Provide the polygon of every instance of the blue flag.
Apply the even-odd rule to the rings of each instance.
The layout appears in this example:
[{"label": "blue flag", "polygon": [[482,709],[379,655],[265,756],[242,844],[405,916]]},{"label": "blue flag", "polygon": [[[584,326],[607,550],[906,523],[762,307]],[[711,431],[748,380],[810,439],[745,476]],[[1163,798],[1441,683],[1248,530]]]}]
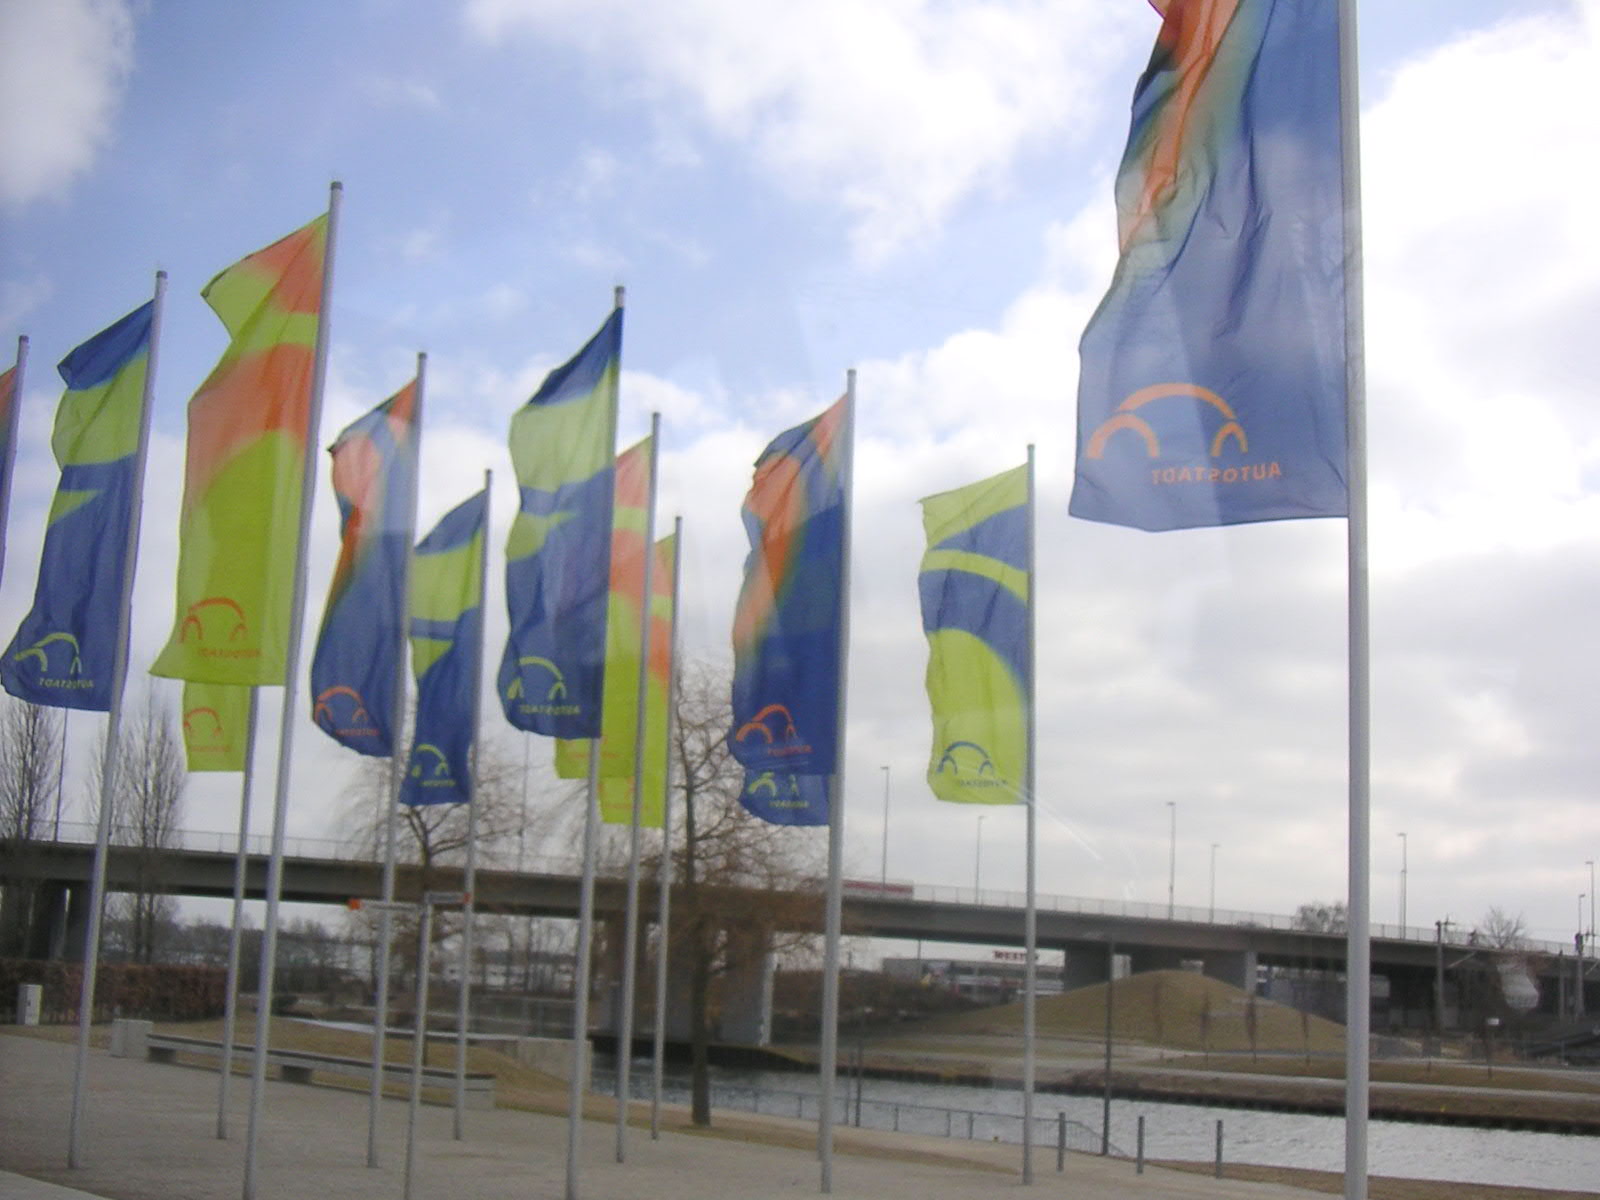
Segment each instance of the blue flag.
[{"label": "blue flag", "polygon": [[128,544],[154,303],[146,303],[70,353],[57,368],[68,387],[58,409],[51,445],[62,473],[48,519],[33,606],[0,661],[0,682],[11,695],[35,704],[96,711],[110,710],[121,591],[128,562]]},{"label": "blue flag", "polygon": [[831,777],[823,775],[802,775],[772,771],[746,772],[744,787],[740,797],[742,806],[753,815],[774,824],[793,826],[826,826],[829,822],[829,805],[828,790]]},{"label": "blue flag", "polygon": [[341,512],[341,548],[309,674],[313,721],[330,737],[360,754],[383,757],[392,754],[396,739],[395,690],[401,664],[398,642],[403,620],[405,569],[412,533],[417,464],[416,380],[344,430],[331,448],[333,485]]},{"label": "blue flag", "polygon": [[413,743],[401,791],[401,802],[412,805],[469,802],[472,798],[471,750],[477,724],[477,689],[482,651],[483,611],[482,540],[485,535],[488,494],[486,489],[453,509],[417,547],[412,572],[412,652],[418,692]]},{"label": "blue flag", "polygon": [[1076,480],[1069,512],[1087,519],[1156,530],[1347,514],[1344,253],[1337,4],[1291,0],[1173,0],[1134,98],[1131,134],[1116,183],[1122,254],[1109,291],[1082,337]]},{"label": "blue flag", "polygon": [[841,470],[845,398],[819,416],[778,436],[757,459],[752,486],[742,510],[751,548],[735,613],[731,751],[748,773],[827,775],[835,772],[843,570],[843,482]]},{"label": "blue flag", "polygon": [[496,686],[508,721],[519,729],[562,738],[598,737],[601,731],[613,506],[615,426],[623,315],[619,307],[575,358],[550,373],[534,396],[513,417],[509,444],[520,490],[520,503],[507,544],[506,595],[510,630]]}]

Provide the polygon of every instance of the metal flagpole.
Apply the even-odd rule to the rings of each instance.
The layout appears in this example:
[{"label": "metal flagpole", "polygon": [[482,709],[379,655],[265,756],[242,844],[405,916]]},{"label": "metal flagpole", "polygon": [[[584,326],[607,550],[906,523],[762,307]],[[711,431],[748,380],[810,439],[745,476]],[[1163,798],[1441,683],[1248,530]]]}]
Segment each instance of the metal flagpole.
[{"label": "metal flagpole", "polygon": [[409,647],[412,566],[416,533],[420,448],[425,395],[426,352],[417,353],[413,409],[415,435],[412,440],[411,491],[407,505],[407,524],[395,649],[390,711],[394,722],[386,803],[382,809],[379,827],[383,844],[383,864],[378,929],[378,947],[374,1002],[372,1060],[368,1110],[367,1167],[378,1168],[378,1122],[383,1092],[391,961],[392,921],[397,853],[399,797],[407,759],[405,729],[407,660]]},{"label": "metal flagpole", "polygon": [[272,835],[266,893],[266,903],[257,998],[257,1035],[254,1050],[243,1184],[243,1200],[254,1200],[261,1110],[264,1104],[265,1080],[273,990],[279,904],[282,884],[284,844],[300,664],[308,535],[316,483],[316,454],[328,353],[331,287],[342,184],[337,181],[331,184],[325,242],[324,266],[303,468],[299,529],[285,653],[285,680],[275,787]]},{"label": "metal flagpole", "polygon": [[616,1162],[625,1162],[628,1113],[631,1096],[631,1065],[636,982],[639,917],[640,833],[644,771],[654,567],[654,535],[660,427],[660,413],[651,415],[649,485],[644,532],[644,562],[640,628],[640,652],[634,730],[634,751],[628,873],[624,924],[622,992],[617,1044],[616,1092],[618,1101],[615,1146]]},{"label": "metal flagpole", "polygon": [[670,629],[670,660],[667,702],[667,733],[663,769],[664,788],[662,822],[661,863],[658,875],[659,890],[657,923],[658,941],[656,965],[651,1123],[651,1140],[659,1140],[664,1071],[665,1035],[670,937],[671,854],[671,779],[673,736],[675,730],[679,658],[679,611],[681,587],[682,516],[674,519],[672,614]]},{"label": "metal flagpole", "polygon": [[589,739],[588,777],[586,791],[578,941],[574,968],[573,1023],[573,1053],[569,1083],[569,1115],[566,1168],[566,1200],[577,1200],[579,1168],[578,1159],[588,1061],[588,1010],[595,876],[596,809],[598,796],[599,737]]},{"label": "metal flagpole", "polygon": [[1343,160],[1344,261],[1347,439],[1349,506],[1348,531],[1349,825],[1347,927],[1345,1200],[1367,1200],[1371,1006],[1370,873],[1370,667],[1363,271],[1359,137],[1359,88],[1355,0],[1340,0],[1341,151]]},{"label": "metal flagpole", "polygon": [[12,374],[12,393],[6,416],[6,426],[3,451],[4,459],[0,467],[0,478],[6,482],[0,490],[0,572],[3,572],[5,554],[11,484],[15,456],[16,434],[18,426],[29,340],[28,335],[19,335],[16,359]]},{"label": "metal flagpole", "polygon": [[52,840],[59,841],[64,794],[64,779],[68,742],[70,709],[62,709],[61,738],[54,812]]},{"label": "metal flagpole", "polygon": [[1023,1184],[1033,1183],[1032,1154],[1036,1051],[1037,937],[1036,877],[1036,696],[1034,657],[1035,633],[1035,448],[1031,443],[1027,449],[1027,509],[1026,538],[1027,594],[1027,667],[1025,731],[1026,737],[1025,793],[1026,813],[1026,869],[1023,1107]]},{"label": "metal flagpole", "polygon": [[842,451],[842,493],[839,654],[834,772],[829,781],[829,831],[819,1092],[819,1151],[821,1162],[821,1192],[832,1192],[834,1104],[837,1064],[839,1004],[838,964],[842,917],[843,788],[846,736],[846,707],[850,604],[849,595],[856,372],[848,369]]},{"label": "metal flagpole", "polygon": [[91,879],[89,916],[80,993],[79,1016],[69,1130],[69,1167],[83,1166],[83,1131],[90,1028],[92,1023],[100,944],[123,693],[126,681],[132,592],[138,553],[146,456],[152,417],[154,384],[167,278],[164,270],[156,273],[136,462],[129,497],[130,511],[123,576],[121,580],[109,707],[102,764],[100,806]]},{"label": "metal flagpole", "polygon": [[411,1200],[415,1158],[416,1126],[420,1101],[422,1076],[425,1060],[433,905],[426,894],[420,906],[415,993],[415,1011],[413,1025],[410,1085],[408,1099],[407,1134],[404,1167],[403,1195],[406,1200]]},{"label": "metal flagpole", "polygon": [[485,504],[479,554],[479,623],[480,643],[476,656],[471,720],[473,732],[471,761],[472,791],[469,800],[467,850],[463,885],[465,893],[462,912],[462,950],[457,1018],[457,1036],[453,1134],[455,1140],[463,1140],[465,1130],[465,1076],[468,1044],[467,1037],[470,1009],[470,981],[474,944],[474,895],[477,853],[478,801],[477,793],[481,735],[481,693],[483,678],[483,634],[487,586],[487,549],[489,537],[492,470],[484,470]]},{"label": "metal flagpole", "polygon": [[250,686],[247,713],[245,756],[240,797],[238,836],[235,859],[231,929],[225,983],[225,1009],[222,1041],[224,1046],[218,1099],[217,1138],[226,1140],[229,1092],[232,1075],[242,934],[242,921],[248,859],[249,818],[253,791],[258,689]]}]

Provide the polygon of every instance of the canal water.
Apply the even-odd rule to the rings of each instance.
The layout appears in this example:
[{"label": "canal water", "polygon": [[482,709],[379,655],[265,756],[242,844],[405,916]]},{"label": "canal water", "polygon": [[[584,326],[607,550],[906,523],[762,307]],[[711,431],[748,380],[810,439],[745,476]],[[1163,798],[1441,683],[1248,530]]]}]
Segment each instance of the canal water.
[{"label": "canal water", "polygon": [[[1369,1170],[1372,1175],[1600,1192],[1600,1138],[1582,1135],[1497,1130],[1373,1120],[1369,1127]],[[1214,1107],[1112,1099],[1110,1131],[1113,1153],[1134,1154],[1139,1116],[1145,1117],[1145,1158],[1210,1162],[1215,1156],[1217,1121],[1223,1121],[1224,1161],[1343,1171],[1344,1126],[1341,1118]],[[862,1125],[965,1138],[970,1127],[975,1138],[1020,1143],[1022,1098],[1019,1091],[867,1079],[860,1082]],[[791,1073],[719,1069],[714,1071],[715,1105],[816,1119],[815,1078]],[[1099,1149],[1103,1110],[1101,1098],[1035,1094],[1035,1146],[1055,1146],[1059,1114],[1066,1115],[1069,1149]],[[835,1101],[839,1124],[856,1121],[857,1081],[841,1078]],[[648,1094],[649,1061],[640,1059],[632,1074],[637,1094]],[[669,1086],[669,1101],[686,1097],[684,1086]]]}]

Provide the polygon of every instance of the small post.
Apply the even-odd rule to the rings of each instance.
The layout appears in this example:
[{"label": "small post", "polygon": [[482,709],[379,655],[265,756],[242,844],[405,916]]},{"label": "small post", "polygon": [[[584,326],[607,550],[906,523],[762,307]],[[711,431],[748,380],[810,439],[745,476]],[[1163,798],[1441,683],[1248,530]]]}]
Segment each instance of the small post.
[{"label": "small post", "polygon": [[1223,1120],[1219,1118],[1216,1122],[1215,1143],[1215,1177],[1219,1179],[1223,1178]]},{"label": "small post", "polygon": [[1064,1166],[1066,1146],[1066,1119],[1064,1111],[1058,1113],[1057,1130],[1057,1145],[1056,1168],[1059,1174],[1064,1170]]},{"label": "small post", "polygon": [[1136,1174],[1143,1174],[1144,1170],[1145,1122],[1145,1116],[1141,1114],[1137,1117],[1136,1154]]}]

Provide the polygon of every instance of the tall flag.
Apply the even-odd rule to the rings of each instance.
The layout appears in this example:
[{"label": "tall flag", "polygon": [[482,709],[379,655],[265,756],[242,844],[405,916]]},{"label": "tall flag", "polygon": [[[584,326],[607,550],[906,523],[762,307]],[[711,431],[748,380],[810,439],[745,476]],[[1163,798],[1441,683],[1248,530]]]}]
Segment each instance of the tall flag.
[{"label": "tall flag", "polygon": [[20,407],[22,384],[29,341],[25,335],[19,337],[16,363],[0,375],[0,572],[3,572],[10,495],[16,444],[16,432]]},{"label": "tall flag", "polygon": [[962,488],[922,500],[927,546],[918,578],[923,625],[930,649],[926,681],[935,726],[927,782],[938,799],[964,803],[1004,804],[1026,802],[1027,726],[1031,665],[1029,648],[1028,469],[1025,465]]},{"label": "tall flag", "polygon": [[518,729],[563,738],[593,737],[601,734],[614,476],[613,461],[623,315],[619,306],[577,356],[550,373],[534,396],[513,417],[509,444],[521,496],[507,545],[506,589],[510,630],[496,686],[507,720]]},{"label": "tall flag", "polygon": [[182,729],[188,770],[192,772],[243,772],[246,768],[251,688],[232,685],[186,682],[183,689]]},{"label": "tall flag", "polygon": [[189,404],[186,477],[180,519],[176,611],[171,637],[152,668],[154,674],[191,680],[246,685],[282,685],[285,681],[291,599],[298,547],[300,509],[326,251],[327,215],[322,215],[289,236],[225,269],[201,293],[230,332],[231,343]]},{"label": "tall flag", "polygon": [[393,753],[398,715],[393,711],[400,663],[398,634],[402,624],[407,561],[412,535],[418,444],[417,384],[415,380],[344,430],[330,449],[333,485],[341,513],[341,547],[311,668],[312,719],[331,738],[360,754],[383,757]]},{"label": "tall flag", "polygon": [[846,396],[810,421],[782,433],[759,456],[742,514],[751,546],[733,628],[734,672],[730,750],[750,776],[827,775],[835,773],[844,560],[844,482],[840,468]]},{"label": "tall flag", "polygon": [[483,632],[482,540],[485,534],[488,493],[487,488],[449,512],[416,548],[411,587],[411,643],[418,693],[413,743],[401,788],[400,802],[413,805],[469,802],[472,798],[471,750],[475,732],[476,693]]},{"label": "tall flag", "polygon": [[1339,4],[1278,0],[1170,0],[1153,56],[1135,91],[1130,136],[1116,184],[1122,250],[1113,283],[1081,339],[1076,480],[1069,512],[1084,518],[1154,531],[1348,513],[1343,212],[1340,118]]},{"label": "tall flag", "polygon": [[[599,762],[601,819],[607,823],[631,824],[636,721],[641,649],[640,640],[651,447],[648,437],[617,456],[611,548],[605,688]],[[650,671],[647,677],[646,786],[641,796],[641,826],[661,827],[660,756],[665,745],[666,687],[670,677],[670,637],[672,598],[670,538],[655,544],[656,561],[652,574]],[[555,759],[558,777],[576,779],[587,777],[590,739],[557,739]]]},{"label": "tall flag", "polygon": [[0,660],[0,683],[14,696],[35,704],[96,711],[111,709],[119,619],[139,462],[139,448],[155,301],[144,304],[71,352],[57,367],[67,387],[58,408],[51,445],[62,472],[48,518],[34,603]]}]

